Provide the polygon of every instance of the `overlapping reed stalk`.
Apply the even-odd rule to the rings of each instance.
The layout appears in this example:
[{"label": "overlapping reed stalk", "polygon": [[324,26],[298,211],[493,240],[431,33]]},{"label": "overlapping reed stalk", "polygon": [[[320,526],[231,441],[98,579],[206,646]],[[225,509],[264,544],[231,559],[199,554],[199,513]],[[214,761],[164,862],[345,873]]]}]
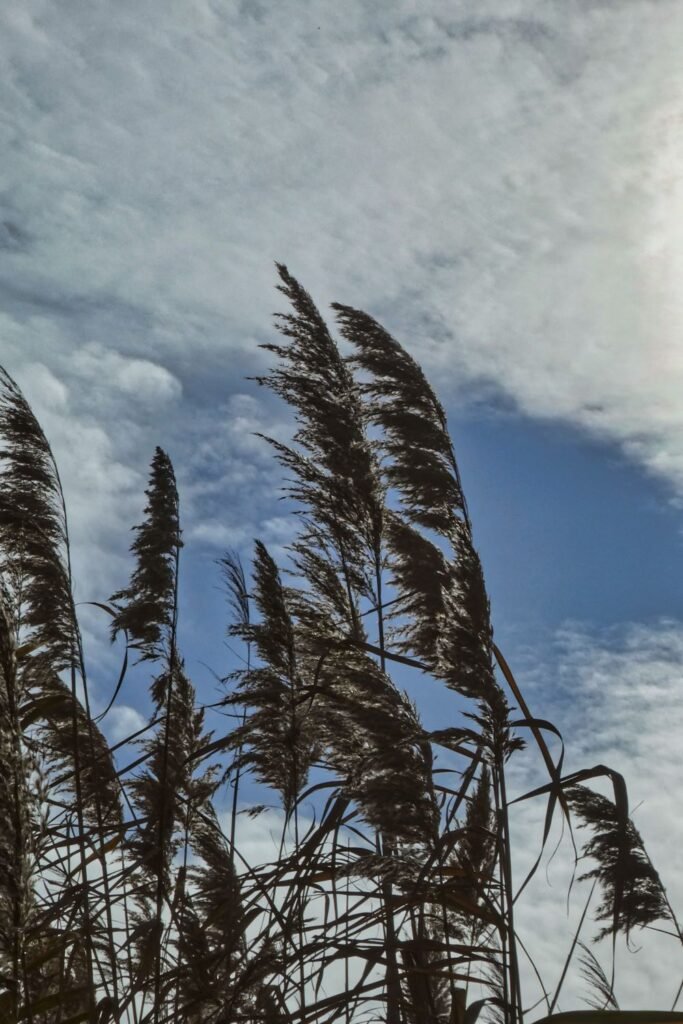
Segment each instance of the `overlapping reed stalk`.
[{"label": "overlapping reed stalk", "polygon": [[[220,563],[235,615],[229,631],[246,652],[242,666],[226,675],[220,713],[239,707],[234,728],[214,739],[183,664],[179,624],[180,512],[173,465],[160,447],[152,459],[144,521],[135,529],[131,581],[104,605],[137,664],[135,682],[148,665],[150,717],[144,729],[110,749],[91,712],[71,583],[68,534],[61,486],[50,447],[14,380],[0,375],[0,890],[0,1020],[38,1024],[166,1024],[322,1024],[382,1021],[388,1024],[473,1024],[481,1011],[508,1024],[528,1020],[515,915],[517,897],[510,820],[520,799],[548,798],[541,852],[557,811],[589,827],[587,879],[599,888],[601,935],[613,938],[662,919],[681,934],[662,884],[629,817],[624,781],[603,765],[565,775],[543,740],[555,727],[532,717],[506,662],[495,646],[483,573],[443,408],[418,365],[375,319],[349,306],[334,306],[346,358],[310,296],[282,265],[279,286],[292,308],[277,319],[284,341],[266,345],[276,364],[260,381],[291,406],[297,422],[291,445],[271,439],[300,526],[281,566],[258,540],[250,574],[231,552]],[[239,828],[244,780],[274,794],[285,815],[278,857],[256,866],[244,860]],[[430,733],[400,684],[410,672],[453,691],[453,723]],[[506,767],[529,732],[538,747],[550,781],[511,798]],[[616,1007],[614,980],[586,948],[578,965],[600,1005]],[[555,990],[542,986],[548,1012],[554,1012],[580,940],[584,914]],[[585,786],[597,778],[612,784],[612,801]],[[220,782],[233,781],[231,806],[222,808]]]}]

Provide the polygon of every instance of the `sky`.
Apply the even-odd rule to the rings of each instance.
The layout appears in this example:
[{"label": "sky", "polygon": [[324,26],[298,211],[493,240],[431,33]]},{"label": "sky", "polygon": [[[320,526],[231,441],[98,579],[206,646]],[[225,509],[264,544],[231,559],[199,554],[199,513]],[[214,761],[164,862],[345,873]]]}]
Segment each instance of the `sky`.
[{"label": "sky", "polygon": [[[683,70],[683,6],[679,0],[396,0],[392,4],[325,0],[118,0],[27,0],[0,6],[0,360],[24,390],[52,441],[69,507],[78,600],[102,600],[127,580],[130,526],[140,520],[148,464],[157,443],[169,450],[179,479],[185,539],[182,620],[188,666],[203,694],[226,668],[225,613],[214,563],[228,545],[248,556],[253,535],[280,551],[294,527],[278,496],[271,455],[254,431],[287,439],[292,427],[286,410],[248,378],[268,364],[258,345],[275,338],[271,314],[286,308],[275,288],[274,260],[285,262],[324,311],[333,300],[363,308],[382,322],[424,366],[447,410],[491,597],[495,633],[536,712],[573,736],[568,765],[604,762],[624,770],[653,858],[683,913],[683,884],[675,872],[682,835],[683,756],[679,752],[683,641]],[[624,1005],[668,1007],[683,970],[681,953],[646,939],[623,973]],[[94,609],[83,606],[83,623],[93,660],[114,674],[117,654],[104,648],[106,630]],[[563,899],[560,884],[533,897],[531,931],[550,936],[553,918],[545,903]],[[110,726],[123,732],[140,715],[131,692]],[[426,719],[443,714],[442,697],[430,690],[424,696]],[[522,844],[535,827],[523,817]]]}]

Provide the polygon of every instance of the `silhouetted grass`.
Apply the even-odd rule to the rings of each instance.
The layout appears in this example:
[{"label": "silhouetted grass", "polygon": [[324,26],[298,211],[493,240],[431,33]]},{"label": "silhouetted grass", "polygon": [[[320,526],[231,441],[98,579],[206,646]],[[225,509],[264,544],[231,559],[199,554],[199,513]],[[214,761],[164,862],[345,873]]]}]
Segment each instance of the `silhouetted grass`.
[{"label": "silhouetted grass", "polygon": [[[297,508],[299,531],[281,568],[258,539],[250,574],[233,551],[220,564],[233,616],[228,632],[244,651],[244,666],[227,678],[215,723],[235,722],[229,732],[211,732],[183,663],[178,625],[181,521],[173,466],[159,447],[152,460],[144,520],[135,530],[129,583],[100,605],[111,617],[112,638],[124,636],[128,659],[149,668],[150,717],[145,729],[111,749],[90,710],[79,628],[72,593],[67,520],[58,473],[47,440],[15,382],[2,370],[0,384],[0,1021],[39,1024],[121,1021],[133,1024],[199,1024],[385,1021],[389,1024],[473,1024],[480,1012],[510,1024],[530,1018],[519,971],[524,939],[516,931],[510,815],[519,799],[545,799],[547,810],[539,857],[556,815],[592,829],[585,848],[600,895],[601,936],[613,938],[665,918],[680,937],[669,901],[629,815],[624,779],[601,765],[565,776],[545,745],[555,726],[534,718],[492,634],[485,582],[444,411],[419,366],[371,316],[346,306],[334,306],[340,328],[355,353],[345,360],[310,296],[281,265],[281,288],[293,310],[277,319],[283,341],[265,346],[276,359],[272,371],[259,380],[292,406],[297,427],[290,445],[271,440]],[[268,864],[248,864],[239,846],[239,787],[246,774],[270,791],[284,812],[279,855]],[[431,733],[394,677],[396,668],[425,674],[458,694],[459,719]],[[546,1012],[554,1011],[568,970],[583,972],[598,1007],[616,1007],[614,980],[576,934],[558,986],[544,987]],[[508,794],[509,762],[529,739],[535,744],[549,781],[512,802]],[[601,777],[612,783],[612,801],[583,785]],[[219,795],[225,781],[233,786],[230,812],[222,816]],[[434,768],[436,749],[447,752],[449,771]],[[318,807],[315,821],[301,814],[304,801]]]}]

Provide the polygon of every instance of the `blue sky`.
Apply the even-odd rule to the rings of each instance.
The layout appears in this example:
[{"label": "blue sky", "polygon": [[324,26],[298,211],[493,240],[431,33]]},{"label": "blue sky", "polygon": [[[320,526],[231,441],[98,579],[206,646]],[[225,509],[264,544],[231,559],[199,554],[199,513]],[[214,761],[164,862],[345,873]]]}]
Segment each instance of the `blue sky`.
[{"label": "blue sky", "polygon": [[[283,309],[272,261],[284,261],[324,309],[334,299],[363,308],[382,321],[423,365],[447,408],[492,599],[495,630],[539,714],[564,721],[576,736],[572,765],[603,760],[625,769],[661,874],[673,876],[683,831],[678,812],[683,770],[675,738],[681,727],[683,460],[683,74],[679,71],[683,9],[677,0],[478,0],[398,0],[391,4],[305,0],[218,2],[214,0],[26,0],[0,9],[0,359],[26,391],[54,445],[69,501],[79,599],[104,598],[127,579],[129,527],[140,519],[147,467],[156,443],[168,448],[179,475],[185,522],[185,651],[202,692],[213,685],[202,661],[222,672],[224,609],[209,572],[228,544],[247,554],[253,534],[277,548],[291,536],[292,522],[278,501],[270,453],[252,431],[289,437],[288,412],[244,377],[265,367],[258,343],[273,339],[271,312]],[[634,1004],[675,987],[676,956],[657,947],[627,972],[625,994]],[[84,625],[93,660],[114,669],[101,619],[84,608]],[[136,697],[129,691],[114,728],[136,721]],[[683,884],[672,876],[672,890],[683,908]],[[543,936],[550,916],[532,926]]]},{"label": "blue sky", "polygon": [[483,416],[459,423],[457,417],[451,427],[458,440],[459,459],[465,479],[470,479],[469,498],[499,628],[555,627],[566,619],[588,621],[599,627],[625,621],[651,621],[680,609],[683,592],[680,562],[683,551],[680,510],[673,506],[671,489],[622,455],[614,445],[593,439],[583,431],[545,421],[533,421],[513,415]]}]

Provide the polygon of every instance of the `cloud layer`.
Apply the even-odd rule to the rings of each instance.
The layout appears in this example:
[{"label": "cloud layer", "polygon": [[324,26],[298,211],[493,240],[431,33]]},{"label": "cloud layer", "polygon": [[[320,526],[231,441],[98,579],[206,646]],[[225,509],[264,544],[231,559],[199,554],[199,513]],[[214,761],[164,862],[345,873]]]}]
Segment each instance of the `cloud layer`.
[{"label": "cloud layer", "polygon": [[[402,0],[386,9],[286,0],[278,5],[190,3],[71,2],[57,9],[42,0],[27,0],[0,13],[0,49],[5,67],[0,242],[2,249],[0,355],[44,412],[58,403],[71,420],[71,445],[90,454],[81,474],[66,472],[68,487],[97,523],[101,506],[91,498],[111,466],[119,495],[128,493],[121,464],[141,471],[140,449],[167,435],[192,476],[191,460],[172,421],[190,422],[200,408],[225,400],[256,362],[255,342],[269,333],[274,258],[285,260],[323,305],[334,298],[362,305],[383,318],[439,377],[447,401],[501,393],[531,416],[559,417],[617,442],[642,463],[683,490],[683,445],[680,252],[683,80],[676,65],[683,9],[669,0],[624,3],[485,1],[476,8],[443,0]],[[91,431],[102,431],[109,440],[90,445]],[[56,435],[60,457],[69,447]]]}]

